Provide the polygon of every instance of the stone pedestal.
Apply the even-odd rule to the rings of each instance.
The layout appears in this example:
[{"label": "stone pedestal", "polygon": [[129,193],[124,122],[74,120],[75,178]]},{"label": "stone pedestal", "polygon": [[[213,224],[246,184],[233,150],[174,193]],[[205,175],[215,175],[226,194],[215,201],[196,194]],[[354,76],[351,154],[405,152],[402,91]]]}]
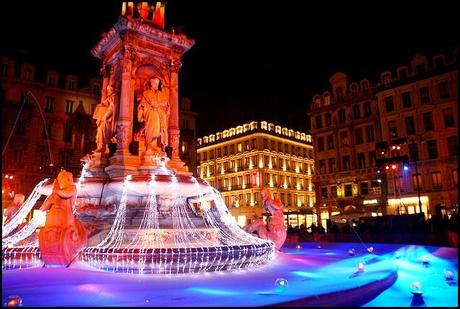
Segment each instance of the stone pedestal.
[{"label": "stone pedestal", "polygon": [[139,157],[128,154],[119,154],[115,153],[115,155],[109,158],[110,164],[109,166],[105,168],[105,172],[109,175],[110,178],[120,177],[124,177],[128,175],[133,175],[137,174],[138,167],[140,163]]},{"label": "stone pedestal", "polygon": [[150,174],[150,170],[151,171],[154,169],[159,167],[158,162],[158,156],[154,155],[144,155],[141,160],[141,164],[139,167],[139,173],[142,174]]},{"label": "stone pedestal", "polygon": [[97,177],[104,178],[108,177],[104,170],[109,164],[108,154],[104,153],[96,152],[89,156],[90,161],[88,169],[86,170],[86,174],[92,177]]}]

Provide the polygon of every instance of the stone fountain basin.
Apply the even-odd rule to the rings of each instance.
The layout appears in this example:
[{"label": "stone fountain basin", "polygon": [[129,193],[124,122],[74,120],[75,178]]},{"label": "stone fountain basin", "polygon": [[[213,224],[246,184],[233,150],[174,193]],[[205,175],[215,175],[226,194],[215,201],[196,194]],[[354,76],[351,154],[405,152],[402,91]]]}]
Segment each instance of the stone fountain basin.
[{"label": "stone fountain basin", "polygon": [[[126,181],[128,196],[147,197],[151,195],[187,197],[194,197],[203,195],[213,193],[213,188],[203,180],[192,176],[178,175],[133,175],[131,179]],[[104,198],[112,196],[121,197],[125,183],[125,178],[121,177],[108,179],[93,177],[85,177],[80,182],[77,198],[100,198],[102,192]],[[52,193],[53,181],[51,180],[38,190],[42,194],[48,196]],[[78,179],[75,179],[75,183],[78,184]]]}]

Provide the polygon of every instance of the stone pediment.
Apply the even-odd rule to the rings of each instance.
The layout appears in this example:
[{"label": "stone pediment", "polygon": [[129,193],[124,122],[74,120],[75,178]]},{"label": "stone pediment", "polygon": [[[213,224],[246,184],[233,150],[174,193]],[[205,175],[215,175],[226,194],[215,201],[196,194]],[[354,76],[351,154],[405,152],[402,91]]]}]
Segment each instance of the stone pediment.
[{"label": "stone pediment", "polygon": [[102,38],[92,50],[92,54],[96,57],[102,59],[115,47],[121,42],[121,37],[126,33],[132,34],[134,40],[144,42],[143,44],[147,50],[152,49],[170,50],[171,49],[182,54],[191,48],[195,43],[194,39],[189,39],[182,35],[177,35],[167,32],[158,29],[148,23],[144,23],[137,20],[133,20],[120,16],[117,22],[109,31],[104,34]]}]

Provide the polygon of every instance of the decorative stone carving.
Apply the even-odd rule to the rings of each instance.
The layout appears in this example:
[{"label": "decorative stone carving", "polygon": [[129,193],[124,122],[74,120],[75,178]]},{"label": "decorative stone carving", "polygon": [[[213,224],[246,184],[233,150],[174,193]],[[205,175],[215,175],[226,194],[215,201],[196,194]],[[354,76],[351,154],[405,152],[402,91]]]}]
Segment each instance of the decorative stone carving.
[{"label": "decorative stone carving", "polygon": [[82,248],[86,245],[87,239],[86,231],[82,223],[73,216],[72,209],[77,197],[77,189],[73,181],[73,174],[62,169],[53,183],[53,190],[40,208],[43,211],[47,211],[45,226],[39,231],[39,246],[41,255],[46,265],[59,266],[65,266],[69,264]]},{"label": "decorative stone carving", "polygon": [[248,225],[243,229],[249,233],[257,233],[260,238],[273,240],[277,249],[280,249],[284,243],[286,239],[287,233],[286,227],[284,223],[283,205],[279,198],[274,198],[272,193],[270,189],[265,187],[261,190],[262,200],[262,205],[266,211],[267,211],[272,215],[267,225],[266,226],[262,219],[259,219]]},{"label": "decorative stone carving", "polygon": [[170,110],[168,99],[160,87],[161,81],[159,78],[153,78],[146,82],[147,88],[139,98],[140,104],[138,105],[137,116],[139,122],[144,122],[145,126],[142,130],[145,139],[146,155],[164,155],[164,150],[168,143],[168,123]]},{"label": "decorative stone carving", "polygon": [[117,127],[117,152],[119,152],[119,150],[124,151],[128,151],[129,147],[130,140],[131,134],[131,128],[130,121],[119,121]]},{"label": "decorative stone carving", "polygon": [[104,152],[108,151],[106,145],[112,140],[115,125],[114,114],[115,105],[114,101],[116,92],[111,85],[107,85],[107,93],[105,97],[96,107],[93,115],[93,119],[96,119],[97,130],[96,137],[97,149],[93,152]]}]

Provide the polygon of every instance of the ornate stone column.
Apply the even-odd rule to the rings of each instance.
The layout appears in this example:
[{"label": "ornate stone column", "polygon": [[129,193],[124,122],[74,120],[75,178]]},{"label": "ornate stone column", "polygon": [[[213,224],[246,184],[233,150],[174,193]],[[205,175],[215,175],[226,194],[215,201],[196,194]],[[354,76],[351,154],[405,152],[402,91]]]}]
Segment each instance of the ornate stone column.
[{"label": "ornate stone column", "polygon": [[110,158],[110,166],[106,167],[106,172],[112,177],[124,176],[135,173],[139,164],[139,158],[130,154],[129,147],[132,140],[132,101],[133,99],[131,83],[132,85],[132,64],[133,50],[126,46],[123,51],[123,57],[120,61],[121,71],[121,83],[120,96],[118,108],[118,116],[116,129],[117,143],[117,149],[114,156]]},{"label": "ornate stone column", "polygon": [[174,169],[178,174],[183,174],[192,175],[192,173],[187,171],[185,164],[180,158],[179,152],[180,146],[179,112],[178,87],[178,74],[181,64],[180,60],[171,60],[170,67],[170,90],[169,95],[170,111],[169,126],[168,130],[169,142],[169,146],[172,147],[172,151],[171,160],[168,162],[167,166]]}]

